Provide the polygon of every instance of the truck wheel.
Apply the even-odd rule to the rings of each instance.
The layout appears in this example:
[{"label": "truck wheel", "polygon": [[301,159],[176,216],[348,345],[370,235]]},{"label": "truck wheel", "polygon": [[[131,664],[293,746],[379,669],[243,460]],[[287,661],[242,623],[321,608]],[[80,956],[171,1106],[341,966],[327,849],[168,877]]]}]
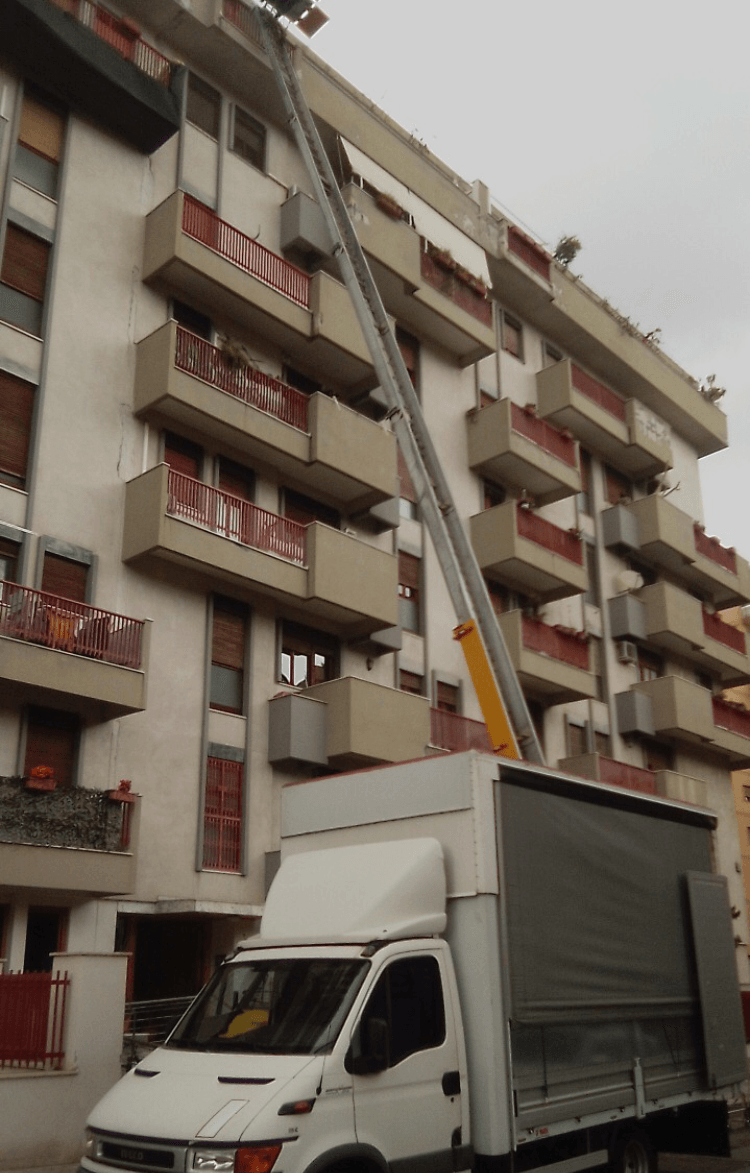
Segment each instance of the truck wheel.
[{"label": "truck wheel", "polygon": [[618,1132],[611,1149],[609,1167],[610,1173],[657,1173],[656,1155],[648,1136],[640,1130],[634,1129],[629,1129]]}]

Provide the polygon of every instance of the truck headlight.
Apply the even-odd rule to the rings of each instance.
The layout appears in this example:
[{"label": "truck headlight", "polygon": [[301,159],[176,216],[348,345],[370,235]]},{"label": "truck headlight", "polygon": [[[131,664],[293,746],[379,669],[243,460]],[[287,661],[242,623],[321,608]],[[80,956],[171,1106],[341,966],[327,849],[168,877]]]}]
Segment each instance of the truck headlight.
[{"label": "truck headlight", "polygon": [[100,1149],[100,1141],[94,1132],[90,1129],[86,1127],[84,1135],[84,1155],[92,1159],[97,1159],[101,1156]]},{"label": "truck headlight", "polygon": [[281,1150],[281,1144],[264,1146],[243,1146],[236,1149],[194,1149],[190,1168],[196,1173],[270,1173]]}]

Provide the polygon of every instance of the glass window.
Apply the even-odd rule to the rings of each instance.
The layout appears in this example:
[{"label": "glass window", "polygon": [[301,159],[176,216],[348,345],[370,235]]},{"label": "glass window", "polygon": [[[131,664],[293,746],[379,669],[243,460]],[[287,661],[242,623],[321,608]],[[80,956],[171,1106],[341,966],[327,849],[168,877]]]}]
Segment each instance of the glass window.
[{"label": "glass window", "polygon": [[279,678],[282,683],[299,687],[307,687],[335,678],[337,674],[338,646],[335,638],[291,622],[286,621],[282,624]]},{"label": "glass window", "polygon": [[519,321],[507,314],[503,314],[502,325],[502,346],[505,351],[521,361],[523,361],[523,332],[521,323]]},{"label": "glass window", "polygon": [[359,1026],[360,1037],[366,1038],[368,1034],[368,1023],[375,1020],[385,1023],[387,1067],[394,1067],[412,1054],[441,1045],[445,1040],[445,1014],[439,966],[436,957],[422,956],[393,961],[381,976],[363,1012]]},{"label": "glass window", "polygon": [[399,689],[415,695],[423,695],[423,677],[417,673],[401,670],[399,674]]},{"label": "glass window", "polygon": [[217,597],[214,602],[212,625],[212,648],[209,704],[211,708],[239,714],[244,710],[244,671],[247,618],[246,608],[233,600]]},{"label": "glass window", "polygon": [[35,391],[35,386],[0,370],[0,482],[21,489],[25,488]]},{"label": "glass window", "polygon": [[221,97],[218,91],[213,87],[191,72],[188,79],[186,117],[189,122],[203,131],[214,139],[218,139],[221,103]]},{"label": "glass window", "polygon": [[407,553],[399,552],[399,582],[398,586],[399,602],[399,619],[402,629],[418,633],[421,629],[420,585],[421,559]]},{"label": "glass window", "polygon": [[16,178],[53,199],[56,195],[58,178],[58,165],[61,157],[65,126],[65,115],[58,109],[39,96],[28,90],[24,93],[14,165],[14,173]]},{"label": "glass window", "polygon": [[5,246],[0,277],[0,317],[24,330],[37,336],[41,334],[48,265],[51,245],[47,242],[9,222],[6,226]]},{"label": "glass window", "polygon": [[0,580],[11,582],[15,582],[16,578],[18,561],[20,554],[20,544],[0,537]]},{"label": "glass window", "polygon": [[235,107],[230,149],[259,170],[264,170],[266,146],[266,130],[265,126],[239,107]]}]

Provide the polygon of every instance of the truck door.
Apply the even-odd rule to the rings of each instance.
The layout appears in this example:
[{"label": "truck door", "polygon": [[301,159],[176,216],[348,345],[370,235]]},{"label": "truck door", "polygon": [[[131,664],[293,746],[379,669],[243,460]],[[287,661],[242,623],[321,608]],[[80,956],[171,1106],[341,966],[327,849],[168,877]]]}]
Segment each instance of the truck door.
[{"label": "truck door", "polygon": [[430,1166],[439,1171],[463,1167],[458,1161],[461,1141],[461,1104],[457,1045],[453,1016],[444,996],[440,963],[435,955],[412,955],[393,960],[384,970],[364,1008],[354,1032],[346,1066],[353,1075],[355,1126],[358,1143],[375,1146],[389,1163],[421,1155],[430,1155]]}]

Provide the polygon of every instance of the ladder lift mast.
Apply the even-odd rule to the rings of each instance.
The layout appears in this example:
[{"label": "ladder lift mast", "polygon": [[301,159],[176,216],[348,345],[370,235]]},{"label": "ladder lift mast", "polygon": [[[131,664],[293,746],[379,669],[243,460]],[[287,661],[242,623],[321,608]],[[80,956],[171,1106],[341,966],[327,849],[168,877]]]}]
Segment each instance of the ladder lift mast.
[{"label": "ladder lift mast", "polygon": [[495,752],[503,756],[544,764],[541,747],[503,638],[482,575],[459,516],[383,303],[371,274],[296,73],[278,15],[294,16],[289,4],[270,0],[277,14],[256,5],[259,30],[278,85],[289,124],[308,171],[323,216],[342,279],[347,287],[389,409],[389,414],[458,619],[454,635],[460,642]]}]

